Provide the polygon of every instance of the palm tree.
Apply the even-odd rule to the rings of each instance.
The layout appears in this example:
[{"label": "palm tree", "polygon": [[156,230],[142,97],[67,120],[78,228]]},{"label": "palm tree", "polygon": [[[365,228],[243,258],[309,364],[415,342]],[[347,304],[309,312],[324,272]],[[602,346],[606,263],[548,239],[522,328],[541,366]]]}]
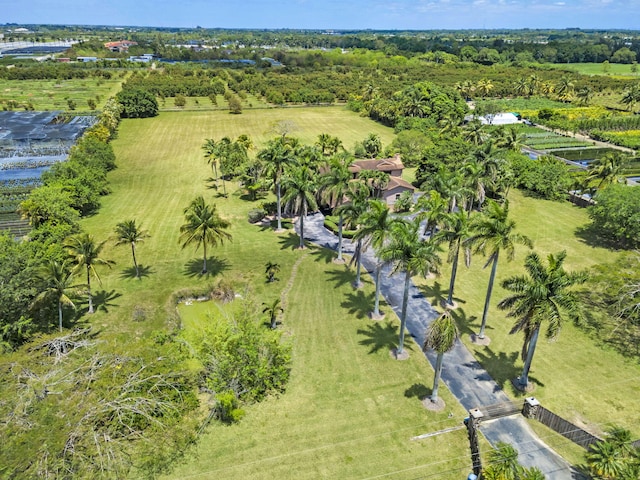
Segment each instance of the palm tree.
[{"label": "palm tree", "polygon": [[570,290],[572,286],[584,283],[587,278],[585,272],[568,272],[564,270],[563,264],[566,257],[566,250],[556,255],[549,254],[547,258],[548,266],[544,265],[537,253],[533,252],[525,258],[525,268],[528,276],[515,276],[505,279],[502,283],[502,287],[514,293],[499,302],[498,307],[503,310],[509,310],[508,317],[516,317],[516,321],[509,334],[513,334],[521,331],[525,334],[520,358],[525,362],[522,373],[518,381],[520,387],[525,390],[528,385],[528,376],[542,322],[547,321],[546,337],[551,340],[557,337],[561,329],[563,319],[566,315],[576,320],[579,316],[577,295]]},{"label": "palm tree", "polygon": [[264,308],[262,312],[268,314],[270,321],[270,328],[275,329],[277,325],[277,320],[278,314],[284,312],[284,310],[281,305],[281,299],[277,298],[270,303],[263,303]]},{"label": "palm tree", "polygon": [[621,103],[627,106],[630,111],[632,111],[637,103],[640,102],[640,83],[635,83],[629,87],[624,91],[621,99]]},{"label": "palm tree", "polygon": [[529,88],[529,83],[527,78],[525,77],[520,77],[513,85],[514,91],[517,96],[524,96],[528,94]]},{"label": "palm tree", "polygon": [[211,166],[214,173],[214,178],[216,189],[218,184],[218,160],[219,162],[218,153],[218,147],[215,140],[211,139],[206,139],[202,147],[205,153],[205,158]]},{"label": "palm tree", "polygon": [[493,83],[488,79],[482,79],[477,83],[476,90],[480,95],[482,97],[487,97],[491,91],[494,87]]},{"label": "palm tree", "polygon": [[476,118],[471,121],[464,127],[462,135],[464,139],[472,144],[477,146],[483,144],[486,138],[486,136],[483,125],[479,119]]},{"label": "palm tree", "polygon": [[485,340],[485,331],[488,311],[494,282],[500,253],[504,251],[508,261],[512,261],[515,254],[515,245],[520,244],[532,248],[532,242],[528,237],[514,232],[516,222],[508,218],[509,210],[509,204],[507,199],[503,206],[494,201],[490,200],[484,213],[474,221],[472,227],[475,233],[465,241],[476,251],[489,256],[484,268],[492,264],[491,272],[484,307],[480,331],[477,336],[480,340]]},{"label": "palm tree", "polygon": [[438,403],[438,388],[441,375],[444,354],[452,350],[459,336],[459,332],[455,323],[448,310],[443,313],[430,324],[426,333],[424,343],[422,348],[425,353],[430,349],[434,350],[437,354],[433,386],[430,400],[434,403]]},{"label": "palm tree", "polygon": [[460,176],[463,180],[463,186],[465,187],[468,198],[467,210],[471,213],[473,209],[475,201],[476,199],[478,202],[478,207],[482,205],[485,199],[485,166],[473,158],[471,158],[463,164],[460,170]]},{"label": "palm tree", "polygon": [[590,102],[593,96],[593,91],[589,86],[585,86],[580,89],[576,92],[576,97],[578,101],[581,105],[588,105]]},{"label": "palm tree", "polygon": [[62,332],[63,312],[63,306],[66,305],[75,309],[76,307],[67,294],[69,289],[78,287],[80,285],[72,285],[73,272],[68,268],[69,266],[67,261],[60,263],[54,260],[50,260],[42,266],[39,273],[41,278],[45,283],[45,288],[41,293],[37,295],[33,302],[34,305],[52,297],[56,300],[58,307],[59,332]]},{"label": "palm tree", "polygon": [[[364,182],[358,180],[350,183],[349,188],[346,194],[348,201],[336,209],[337,213],[343,217],[347,227],[351,229],[356,229],[360,227],[361,218],[368,208],[369,188]],[[351,263],[356,263],[356,278],[354,284],[354,288],[359,288],[363,285],[360,280],[361,276],[361,265],[362,243],[362,238],[358,238],[356,244],[354,255],[351,260]]]},{"label": "palm tree", "polygon": [[136,277],[140,279],[139,267],[136,258],[135,250],[136,244],[144,241],[144,239],[150,237],[147,231],[142,229],[141,225],[137,225],[135,220],[127,220],[117,224],[115,230],[117,237],[116,245],[129,244],[131,245],[132,255],[136,273]]},{"label": "palm tree", "polygon": [[500,148],[503,148],[510,151],[520,152],[524,143],[525,138],[524,134],[519,131],[515,126],[511,126],[501,131],[501,135],[496,139],[495,145]]},{"label": "palm tree", "polygon": [[114,262],[100,258],[101,253],[106,241],[96,244],[95,239],[87,233],[71,236],[65,244],[65,247],[76,265],[76,269],[86,268],[87,291],[89,307],[88,308],[88,313],[94,313],[93,298],[92,299],[90,279],[92,275],[101,283],[100,278],[95,268],[96,265],[106,265],[110,267]]},{"label": "palm tree", "polygon": [[565,75],[560,80],[556,86],[555,91],[560,101],[567,102],[573,98],[575,85],[573,81],[570,77]]},{"label": "palm tree", "polygon": [[487,456],[488,458],[488,464],[481,474],[483,478],[489,480],[520,480],[520,475],[522,468],[518,462],[518,451],[512,446],[504,442],[498,442],[495,449],[490,451]]},{"label": "palm tree", "polygon": [[329,162],[329,170],[320,177],[320,191],[322,199],[337,213],[339,218],[338,225],[338,253],[337,262],[343,262],[342,254],[343,234],[343,213],[338,208],[343,202],[349,190],[351,181],[353,176],[349,169],[352,160],[348,157],[342,156],[333,156]]},{"label": "palm tree", "polygon": [[[389,207],[386,203],[376,199],[371,199],[368,208],[360,217],[360,228],[353,237],[357,240],[363,240],[362,251],[366,251],[371,245],[377,253],[383,248],[388,237],[390,228],[393,220],[391,216]],[[378,260],[376,265],[375,282],[375,294],[374,309],[370,317],[376,319],[380,319],[381,315],[379,311],[380,285],[380,275],[382,268],[382,263]]]},{"label": "palm tree", "polygon": [[269,261],[265,264],[265,274],[267,278],[267,282],[270,283],[274,282],[276,279],[275,275],[280,271],[280,265],[276,263]]},{"label": "palm tree", "polygon": [[462,177],[456,172],[450,171],[445,165],[441,165],[433,179],[433,189],[439,192],[443,198],[448,199],[448,213],[451,213],[456,210],[456,207],[459,201],[463,201],[466,196],[467,196],[468,190],[462,181]]},{"label": "palm tree", "polygon": [[297,145],[297,140],[288,138],[285,135],[275,138],[269,141],[266,148],[258,152],[257,156],[265,165],[265,174],[272,179],[276,189],[277,219],[277,231],[282,231],[282,224],[281,219],[282,215],[281,202],[281,181],[287,167],[294,165],[296,161],[295,149]]},{"label": "palm tree", "polygon": [[434,233],[447,211],[448,205],[448,200],[442,197],[442,196],[437,190],[428,191],[430,192],[419,197],[416,203],[416,207],[419,213],[415,216],[421,221],[427,220],[426,221],[423,235],[426,235],[428,231],[431,238],[434,234]]},{"label": "palm tree", "polygon": [[448,262],[452,264],[452,268],[448,295],[446,303],[450,308],[454,305],[453,301],[454,289],[460,250],[462,247],[464,251],[465,265],[468,267],[471,261],[471,249],[465,242],[471,235],[471,224],[469,215],[465,210],[460,210],[452,214],[448,214],[444,217],[443,228],[436,236],[436,241],[443,241],[448,243]]},{"label": "palm tree", "polygon": [[283,201],[290,207],[292,212],[299,215],[300,223],[300,249],[304,249],[304,221],[309,209],[313,210],[317,209],[317,203],[315,197],[315,193],[317,189],[316,176],[309,167],[305,165],[301,165],[291,169],[290,173],[282,179],[282,185],[285,191]]},{"label": "palm tree", "polygon": [[408,294],[412,275],[420,274],[425,276],[430,273],[437,273],[441,260],[438,254],[441,250],[438,244],[431,239],[423,243],[420,237],[420,222],[416,220],[410,222],[399,220],[394,222],[390,230],[390,242],[378,253],[382,260],[393,264],[391,275],[404,270],[405,275],[400,331],[399,343],[395,354],[399,359],[403,353],[405,324],[408,302]]},{"label": "palm tree", "polygon": [[610,184],[620,182],[624,177],[622,174],[624,165],[627,163],[628,159],[622,152],[609,152],[595,162],[590,165],[588,169],[588,173],[586,178],[587,182],[598,182],[596,189],[599,189]]},{"label": "palm tree", "polygon": [[180,237],[183,249],[192,244],[196,244],[196,251],[202,244],[203,248],[203,263],[202,274],[207,273],[207,245],[211,244],[214,246],[224,243],[224,240],[231,240],[232,236],[224,230],[230,226],[229,222],[221,218],[216,211],[216,204],[206,204],[202,196],[198,196],[183,210],[186,222],[180,228]]}]

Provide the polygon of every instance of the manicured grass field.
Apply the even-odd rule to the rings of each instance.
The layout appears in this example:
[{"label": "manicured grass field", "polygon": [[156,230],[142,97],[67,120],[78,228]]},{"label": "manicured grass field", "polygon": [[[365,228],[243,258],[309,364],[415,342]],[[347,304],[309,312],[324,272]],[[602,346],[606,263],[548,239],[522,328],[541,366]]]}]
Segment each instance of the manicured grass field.
[{"label": "manicured grass field", "polygon": [[[21,104],[26,104],[31,102],[36,110],[69,110],[67,99],[73,100],[76,105],[76,111],[89,111],[87,100],[92,99],[96,102],[98,110],[110,96],[114,96],[119,90],[123,79],[116,74],[112,79],[93,78],[65,80],[8,80],[0,79],[0,103],[4,104],[8,100],[14,100]],[[100,101],[96,100],[99,95]]]},{"label": "manicured grass field", "polygon": [[612,63],[608,64],[598,63],[568,63],[564,64],[548,64],[547,66],[550,68],[572,71],[582,74],[589,75],[601,75],[638,78],[640,75],[639,71],[633,72],[631,71],[632,65],[626,64],[618,64]]},{"label": "manicured grass field", "polygon": [[[228,279],[244,297],[252,297],[259,305],[280,296],[299,262],[288,298],[282,327],[293,342],[293,372],[287,393],[247,409],[247,416],[236,426],[211,425],[190,457],[171,478],[414,478],[432,474],[447,478],[460,478],[469,472],[468,444],[463,430],[413,442],[411,436],[459,425],[464,413],[444,389],[442,394],[447,403],[446,411],[435,415],[424,410],[417,398],[430,390],[433,372],[414,344],[410,361],[397,363],[388,357],[388,348],[397,340],[397,320],[388,315],[385,321],[376,324],[367,319],[373,289],[370,280],[362,292],[354,292],[349,284],[353,277],[344,267],[330,264],[331,254],[318,249],[294,250],[298,238],[289,232],[277,235],[267,228],[248,224],[245,214],[261,202],[247,202],[232,184],[229,198],[221,198],[203,185],[210,173],[200,150],[204,139],[249,134],[258,147],[274,135],[271,127],[278,121],[292,120],[298,130],[291,133],[310,144],[321,132],[339,136],[348,149],[371,132],[379,134],[385,146],[393,139],[392,131],[346,110],[336,107],[256,110],[238,116],[219,111],[164,113],[154,119],[124,120],[114,144],[119,168],[109,175],[113,193],[105,198],[99,214],[84,221],[84,228],[99,240],[109,238],[116,223],[134,217],[152,234],[138,249],[138,258],[143,267],[143,280],[133,279],[130,249],[107,244],[103,255],[118,262],[112,270],[101,269],[103,285],[96,288],[101,305],[91,321],[105,330],[102,336],[113,348],[128,352],[136,349],[136,342],[166,327],[170,295],[177,290]],[[638,438],[640,368],[594,346],[592,339],[571,325],[566,325],[557,343],[539,342],[531,376],[538,386],[534,394],[547,407],[572,420],[599,432],[612,421],[632,429]],[[591,246],[574,234],[587,221],[586,212],[568,204],[536,200],[511,192],[512,213],[521,231],[533,239],[540,253],[569,249],[568,268],[581,268],[615,259],[617,253]],[[200,193],[217,204],[222,216],[232,221],[233,241],[210,251],[210,275],[200,276],[201,252],[181,249],[178,240],[183,208]],[[478,358],[506,391],[517,397],[508,381],[519,374],[521,337],[506,334],[512,322],[492,306],[488,333],[494,342],[488,347],[472,347]],[[478,328],[488,275],[481,258],[475,258],[471,270],[460,269],[456,292],[462,306],[455,312],[466,338]],[[448,271],[440,279],[424,282],[426,296],[435,300],[443,296],[448,280]],[[514,263],[500,262],[497,280],[521,271],[525,253],[521,248]],[[266,285],[263,271],[267,260],[281,264],[280,281]],[[203,316],[184,316],[185,327],[194,329]],[[133,321],[136,307],[145,311],[145,321]],[[494,305],[506,294],[498,286],[494,292]],[[206,303],[186,308],[207,310]]]}]

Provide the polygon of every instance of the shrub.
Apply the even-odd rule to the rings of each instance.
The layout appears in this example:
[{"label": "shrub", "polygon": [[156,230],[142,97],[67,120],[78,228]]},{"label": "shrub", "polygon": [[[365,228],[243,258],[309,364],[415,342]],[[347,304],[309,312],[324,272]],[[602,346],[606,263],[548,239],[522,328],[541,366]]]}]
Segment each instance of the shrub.
[{"label": "shrub", "polygon": [[264,219],[267,214],[265,210],[258,208],[254,209],[253,209],[248,212],[248,219],[249,223],[254,224]]},{"label": "shrub", "polygon": [[261,204],[261,208],[265,211],[267,215],[272,215],[276,214],[277,207],[277,203],[275,201],[271,202],[264,202]]}]

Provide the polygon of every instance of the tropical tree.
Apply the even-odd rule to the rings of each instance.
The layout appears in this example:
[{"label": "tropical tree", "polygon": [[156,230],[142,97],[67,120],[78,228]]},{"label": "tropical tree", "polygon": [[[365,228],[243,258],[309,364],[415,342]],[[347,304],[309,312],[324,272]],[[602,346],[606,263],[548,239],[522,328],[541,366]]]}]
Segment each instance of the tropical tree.
[{"label": "tropical tree", "polygon": [[571,77],[564,75],[560,80],[556,86],[555,91],[560,101],[567,102],[571,101],[574,95],[575,84],[571,78]]},{"label": "tropical tree", "polygon": [[436,241],[448,242],[448,262],[452,264],[452,268],[448,295],[446,303],[450,308],[454,305],[453,301],[454,289],[459,257],[460,249],[463,248],[465,264],[468,267],[471,261],[471,251],[470,246],[464,242],[470,237],[472,232],[469,214],[464,209],[444,216],[443,228],[435,237]]},{"label": "tropical tree", "polygon": [[338,245],[337,249],[338,253],[337,261],[342,263],[343,225],[343,213],[338,208],[344,201],[349,191],[351,181],[353,176],[349,169],[352,159],[348,156],[336,155],[329,160],[328,169],[325,173],[321,175],[319,180],[321,197],[338,215]]},{"label": "tropical tree", "polygon": [[[389,207],[386,203],[376,199],[371,199],[369,203],[368,209],[359,217],[360,227],[353,238],[359,241],[363,240],[361,248],[364,253],[371,245],[376,252],[380,252],[384,247],[385,243],[388,238],[390,229],[393,221]],[[374,320],[381,317],[379,309],[380,287],[380,276],[383,263],[377,258],[375,277],[375,292],[374,309],[371,315]]]},{"label": "tropical tree", "polygon": [[491,80],[484,78],[486,79],[482,79],[477,83],[476,88],[476,90],[481,97],[487,97],[491,91],[494,87],[493,82],[492,84]]},{"label": "tropical tree", "polygon": [[467,141],[472,144],[477,146],[483,144],[487,137],[487,135],[484,130],[484,126],[479,119],[475,118],[473,120],[467,123],[462,132],[462,137]]},{"label": "tropical tree", "polygon": [[217,213],[215,204],[208,205],[202,196],[197,196],[183,211],[186,221],[180,228],[180,237],[183,249],[190,245],[195,244],[197,251],[202,245],[203,249],[203,263],[202,274],[207,273],[207,245],[217,246],[219,244],[223,244],[225,240],[231,240],[232,236],[225,230],[231,226],[229,222],[221,218]]},{"label": "tropical tree", "polygon": [[462,176],[458,172],[450,171],[449,168],[444,165],[440,165],[436,174],[433,178],[433,189],[439,192],[443,198],[448,199],[448,213],[454,212],[458,203],[464,200],[468,193],[468,188],[464,185]]},{"label": "tropical tree", "polygon": [[544,474],[536,467],[526,468],[519,464],[518,459],[518,451],[512,446],[503,442],[498,442],[495,449],[490,451],[487,456],[487,465],[482,472],[482,478],[488,480],[545,480]]},{"label": "tropical tree", "polygon": [[500,253],[504,252],[508,261],[512,261],[515,254],[515,245],[520,244],[532,248],[532,241],[527,237],[515,232],[515,221],[508,218],[509,212],[509,204],[506,199],[503,206],[494,201],[490,200],[483,214],[475,219],[472,226],[474,233],[464,242],[472,247],[475,253],[479,252],[489,256],[484,268],[491,264],[491,272],[484,307],[480,330],[477,336],[482,341],[485,337],[485,331],[488,312]]},{"label": "tropical tree", "polygon": [[576,96],[576,97],[578,101],[581,105],[588,105],[590,102],[593,96],[593,90],[588,86],[584,86],[577,91]]},{"label": "tropical tree", "polygon": [[404,352],[404,338],[409,289],[412,276],[418,274],[425,276],[431,273],[437,273],[441,260],[438,254],[441,250],[439,245],[432,239],[423,243],[420,233],[420,223],[417,219],[412,222],[400,220],[394,222],[390,230],[390,242],[380,250],[379,256],[382,260],[393,264],[392,275],[404,270],[405,275],[402,307],[400,319],[401,320],[399,341],[395,356],[400,357]]},{"label": "tropical tree", "polygon": [[276,263],[269,261],[265,264],[265,273],[267,280],[268,283],[273,283],[276,279],[275,275],[280,271],[280,265]]},{"label": "tropical tree", "polygon": [[94,276],[101,285],[100,278],[95,268],[98,265],[105,265],[110,267],[114,262],[99,257],[106,242],[106,241],[97,244],[93,236],[87,233],[82,233],[69,238],[65,244],[65,247],[76,266],[76,270],[86,269],[86,280],[88,301],[89,305],[88,310],[90,314],[94,313],[93,299],[91,291],[91,277]]},{"label": "tropical tree", "polygon": [[142,229],[140,225],[136,224],[136,220],[127,220],[117,224],[115,230],[117,236],[116,245],[129,244],[131,245],[132,255],[134,265],[136,272],[136,277],[140,279],[139,267],[136,258],[136,244],[144,241],[144,239],[150,237],[147,231]]},{"label": "tropical tree", "polygon": [[632,443],[631,431],[618,427],[614,426],[607,431],[607,435],[605,439],[590,446],[589,450],[585,455],[589,472],[593,478],[608,480],[620,479],[621,480],[634,480],[640,477],[640,447],[634,447]]},{"label": "tropical tree", "polygon": [[458,330],[454,320],[452,318],[449,310],[446,310],[430,324],[426,331],[424,343],[422,348],[425,353],[429,350],[434,350],[437,354],[433,386],[430,401],[434,403],[438,403],[438,390],[441,374],[444,354],[452,350],[459,336]]},{"label": "tropical tree", "polygon": [[270,303],[263,303],[264,308],[262,312],[267,314],[269,316],[270,324],[270,329],[275,329],[277,325],[277,320],[278,314],[284,312],[284,310],[281,305],[281,298],[277,298]]},{"label": "tropical tree", "polygon": [[597,183],[596,189],[600,189],[614,183],[619,183],[624,178],[623,173],[624,166],[628,161],[627,156],[621,152],[609,152],[602,157],[589,165],[586,181],[590,183]]},{"label": "tropical tree", "polygon": [[624,91],[621,99],[621,103],[627,106],[630,111],[633,111],[636,104],[640,102],[640,83],[635,83],[629,87]]},{"label": "tropical tree", "polygon": [[485,166],[476,160],[472,158],[465,162],[460,169],[460,174],[467,199],[467,209],[471,214],[474,205],[476,199],[480,207],[485,199]]},{"label": "tropical tree", "polygon": [[265,164],[265,174],[272,179],[274,185],[276,190],[276,201],[277,231],[281,231],[282,227],[281,216],[282,218],[281,199],[281,181],[286,169],[296,163],[296,148],[298,144],[297,140],[286,137],[286,133],[269,141],[266,147],[257,154],[258,158]]},{"label": "tropical tree", "polygon": [[40,267],[39,276],[43,281],[45,285],[44,290],[39,293],[33,301],[34,306],[45,300],[52,298],[56,301],[58,308],[58,315],[59,331],[62,332],[63,314],[63,306],[66,305],[76,309],[75,305],[67,294],[70,289],[78,287],[80,285],[72,285],[73,274],[66,260],[61,263],[55,260],[50,260]]},{"label": "tropical tree", "polygon": [[[349,229],[359,229],[362,215],[366,212],[369,206],[368,201],[370,191],[366,184],[359,180],[350,183],[348,192],[346,192],[347,202],[336,209],[336,212],[344,218],[345,224]],[[362,284],[361,281],[361,267],[362,239],[361,237],[356,240],[356,247],[351,262],[356,264],[356,278],[354,284],[355,288],[360,288]]]},{"label": "tropical tree", "polygon": [[418,212],[416,216],[420,221],[426,221],[423,234],[426,235],[428,231],[431,238],[433,236],[436,229],[447,212],[448,206],[448,200],[441,195],[437,190],[430,190],[429,192],[419,197],[416,203],[416,208]]},{"label": "tropical tree", "polygon": [[499,302],[498,307],[503,310],[509,310],[508,317],[515,317],[516,321],[510,332],[512,334],[522,331],[525,335],[520,358],[525,362],[522,373],[517,382],[522,389],[528,388],[528,376],[542,323],[547,321],[546,337],[550,340],[555,339],[560,332],[564,318],[578,319],[580,315],[578,297],[571,287],[584,283],[587,279],[585,272],[566,272],[563,264],[566,257],[566,250],[554,255],[549,253],[546,266],[537,253],[533,252],[525,258],[525,268],[527,275],[515,276],[505,279],[502,283],[502,287],[514,293]]},{"label": "tropical tree", "polygon": [[313,210],[317,209],[317,203],[315,198],[315,194],[317,189],[317,182],[315,173],[306,165],[301,165],[292,168],[288,174],[282,180],[282,186],[285,192],[283,200],[289,207],[293,213],[299,215],[300,229],[300,243],[299,248],[304,248],[304,221],[309,209]]},{"label": "tropical tree", "polygon": [[519,131],[515,126],[510,126],[505,129],[498,130],[500,133],[498,137],[496,138],[495,145],[500,148],[503,148],[510,151],[520,152],[523,146],[525,138],[524,134]]}]

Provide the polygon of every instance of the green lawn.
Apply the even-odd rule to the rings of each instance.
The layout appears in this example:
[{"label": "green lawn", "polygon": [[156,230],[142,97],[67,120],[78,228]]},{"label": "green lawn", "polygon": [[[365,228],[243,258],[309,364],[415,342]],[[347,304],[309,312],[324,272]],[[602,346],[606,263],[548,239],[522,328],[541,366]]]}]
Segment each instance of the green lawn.
[{"label": "green lawn", "polygon": [[[537,386],[532,394],[546,407],[570,421],[600,434],[612,422],[632,429],[635,438],[640,438],[640,430],[637,413],[640,409],[640,366],[632,361],[626,361],[617,353],[599,348],[589,336],[571,323],[566,323],[556,342],[548,343],[542,336],[538,344],[530,376]],[[522,343],[522,334],[508,335],[514,321],[496,308],[497,303],[508,294],[499,284],[502,279],[512,275],[524,273],[523,262],[528,250],[524,247],[518,247],[515,260],[510,263],[501,255],[489,316],[487,334],[492,340],[488,347],[476,346],[469,341],[469,334],[478,331],[490,272],[482,268],[486,260],[479,256],[473,257],[471,269],[458,269],[456,293],[461,305],[456,314],[465,341],[477,358],[511,397],[522,398],[513,388],[510,381],[521,373],[522,365],[519,355]],[[527,197],[517,190],[510,193],[511,216],[517,221],[517,230],[533,239],[535,250],[543,256],[566,249],[568,254],[565,264],[568,269],[583,269],[598,263],[612,262],[618,254],[603,248],[592,247],[576,235],[577,229],[588,222],[587,212],[566,202],[553,202]],[[446,270],[437,281],[421,281],[426,294],[432,299],[445,295],[450,272]]]},{"label": "green lawn", "polygon": [[76,105],[76,111],[89,111],[87,100],[92,99],[96,102],[98,110],[110,96],[114,96],[120,89],[123,78],[114,78],[107,80],[100,78],[95,78],[64,80],[10,80],[0,79],[0,103],[4,104],[8,100],[14,100],[21,104],[31,102],[36,110],[69,110],[67,99],[73,100]]},{"label": "green lawn", "polygon": [[598,63],[568,63],[564,64],[547,64],[546,67],[563,70],[574,71],[581,74],[590,75],[601,75],[638,78],[640,74],[639,72],[631,72],[632,65],[626,64],[618,64],[612,63],[608,64]]},{"label": "green lawn", "polygon": [[[293,372],[286,394],[248,408],[246,417],[235,426],[212,425],[173,478],[205,477],[246,478],[414,478],[438,473],[445,478],[459,478],[469,472],[469,454],[464,430],[414,442],[411,436],[459,425],[464,413],[445,390],[446,411],[435,415],[424,410],[417,398],[429,391],[433,372],[415,345],[409,362],[392,362],[386,350],[397,339],[397,322],[372,323],[366,316],[373,292],[370,280],[362,292],[354,292],[349,285],[353,275],[329,262],[331,255],[313,247],[303,252],[293,249],[298,239],[289,232],[281,235],[246,222],[246,213],[257,204],[243,199],[231,184],[229,198],[220,198],[203,186],[210,173],[200,150],[204,139],[249,134],[258,147],[273,136],[272,124],[287,119],[297,127],[293,134],[305,142],[314,142],[320,132],[338,135],[348,148],[371,132],[379,134],[385,146],[393,139],[392,131],[339,107],[255,110],[236,116],[221,111],[164,113],[154,119],[124,120],[114,145],[120,167],[109,174],[113,193],[105,198],[100,213],[83,221],[83,227],[99,239],[108,239],[116,223],[132,217],[142,222],[152,236],[139,246],[138,255],[145,276],[139,281],[132,277],[130,249],[107,244],[104,255],[118,262],[112,270],[102,270],[101,307],[91,321],[104,329],[103,339],[121,351],[135,350],[137,342],[166,327],[169,296],[177,290],[212,283],[222,276],[235,284],[237,291],[262,303],[277,297],[291,278],[295,262],[301,261],[289,294],[283,327],[293,342]],[[631,428],[638,438],[637,413],[640,409],[640,367],[622,360],[616,353],[598,349],[584,333],[568,324],[556,343],[539,342],[531,377],[539,384],[534,394],[544,405],[571,420],[600,432],[611,421]],[[577,269],[616,258],[616,253],[590,246],[575,236],[576,229],[587,221],[586,212],[568,204],[535,200],[515,191],[511,193],[512,211],[520,230],[530,236],[541,253],[569,249],[568,266]],[[198,194],[216,202],[222,216],[232,221],[233,242],[211,250],[210,276],[200,276],[201,253],[179,247],[178,230],[183,220],[182,209]],[[514,397],[509,381],[520,372],[520,336],[507,335],[511,322],[492,307],[488,333],[494,341],[489,347],[470,347],[496,380]],[[456,312],[465,338],[478,328],[488,274],[477,257],[470,270],[460,269],[457,293],[462,307]],[[449,279],[446,271],[440,279],[423,283],[428,298],[441,297]],[[498,279],[520,271],[525,252],[520,250],[514,263],[500,262]],[[264,265],[268,260],[281,264],[280,282],[264,283]],[[183,309],[185,327],[195,329],[205,313],[191,316]],[[136,306],[147,311],[146,321],[133,322]],[[498,286],[494,293],[494,304],[505,295]],[[184,308],[206,311],[207,303]]]}]

